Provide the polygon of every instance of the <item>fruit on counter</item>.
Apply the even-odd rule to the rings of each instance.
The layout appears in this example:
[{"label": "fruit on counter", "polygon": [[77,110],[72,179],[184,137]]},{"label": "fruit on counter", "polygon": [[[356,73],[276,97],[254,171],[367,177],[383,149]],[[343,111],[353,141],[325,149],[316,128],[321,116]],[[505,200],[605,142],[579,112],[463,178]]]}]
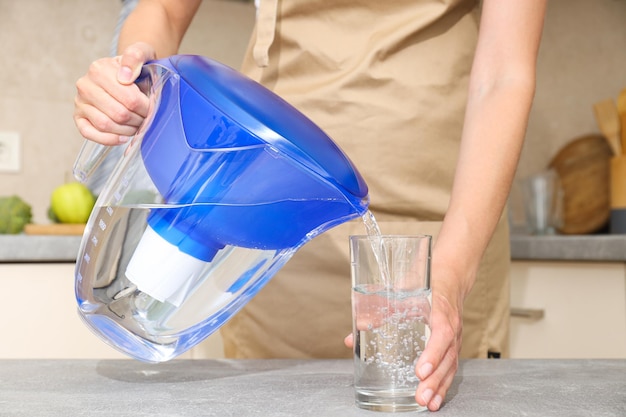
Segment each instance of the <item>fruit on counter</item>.
[{"label": "fruit on counter", "polygon": [[82,183],[74,182],[70,182],[59,186],[55,188],[51,196],[51,203],[48,215],[49,218],[60,223],[66,223],[81,224],[86,223],[89,217],[95,203],[95,197],[89,188]]},{"label": "fruit on counter", "polygon": [[18,234],[22,232],[26,224],[30,223],[32,219],[32,207],[18,196],[15,195],[7,197],[0,197],[0,234]]}]

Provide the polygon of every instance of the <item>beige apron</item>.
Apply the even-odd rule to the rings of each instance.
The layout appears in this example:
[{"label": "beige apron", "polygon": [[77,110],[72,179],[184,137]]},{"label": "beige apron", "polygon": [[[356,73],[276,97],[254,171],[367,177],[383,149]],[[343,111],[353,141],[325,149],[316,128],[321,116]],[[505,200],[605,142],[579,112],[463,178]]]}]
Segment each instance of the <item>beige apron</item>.
[{"label": "beige apron", "polygon": [[[308,116],[334,139],[356,165],[369,186],[372,210],[384,234],[437,234],[447,207],[458,153],[469,73],[477,34],[477,0],[287,0],[262,0],[257,18],[257,27],[243,67],[244,72],[273,90]],[[343,344],[344,337],[351,332],[349,235],[366,233],[362,221],[353,221],[328,231],[301,248],[244,309],[222,328],[226,357],[242,358],[291,357],[348,357],[352,354]],[[486,357],[488,351],[507,354],[509,294],[508,279],[509,247],[507,224],[503,219],[486,254],[475,285],[464,308],[463,357]]]}]

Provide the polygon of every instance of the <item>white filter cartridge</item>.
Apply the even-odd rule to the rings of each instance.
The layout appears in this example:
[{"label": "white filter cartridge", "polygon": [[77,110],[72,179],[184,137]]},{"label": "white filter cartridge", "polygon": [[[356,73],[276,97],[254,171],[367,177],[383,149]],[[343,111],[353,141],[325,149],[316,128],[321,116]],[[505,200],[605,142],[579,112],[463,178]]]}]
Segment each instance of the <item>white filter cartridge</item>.
[{"label": "white filter cartridge", "polygon": [[200,279],[202,270],[210,264],[182,252],[174,245],[168,242],[148,225],[127,267],[126,276],[142,292],[161,302],[168,302],[179,307],[195,287],[195,283]]}]

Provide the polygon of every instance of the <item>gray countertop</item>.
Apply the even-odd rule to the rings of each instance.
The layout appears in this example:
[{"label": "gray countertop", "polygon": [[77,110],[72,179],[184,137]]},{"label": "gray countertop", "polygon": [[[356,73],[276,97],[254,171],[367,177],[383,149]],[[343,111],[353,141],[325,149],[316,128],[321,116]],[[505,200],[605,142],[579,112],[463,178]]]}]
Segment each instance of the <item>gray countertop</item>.
[{"label": "gray countertop", "polygon": [[[383,416],[392,414],[360,410],[354,404],[352,380],[353,369],[351,360],[246,360],[177,360],[155,366],[130,360],[1,360],[0,365],[0,415],[13,417],[148,416],[152,417],[247,416],[313,416],[318,417]],[[466,360],[461,362],[446,401],[436,416],[491,417],[515,416],[626,417],[626,360]]]},{"label": "gray countertop", "polygon": [[[539,236],[511,235],[511,252],[513,260],[587,261],[620,262],[626,262],[626,235],[569,235]],[[0,262],[74,262],[80,245],[81,236],[35,236],[23,235],[0,235]]]},{"label": "gray countertop", "polygon": [[559,235],[545,236],[511,235],[511,254],[513,260],[541,260],[564,261],[593,261],[616,262],[626,262],[626,235],[597,234],[599,235]]},{"label": "gray countertop", "polygon": [[81,236],[42,235],[32,235],[20,234],[18,235],[0,235],[0,262],[75,262],[81,240]]}]

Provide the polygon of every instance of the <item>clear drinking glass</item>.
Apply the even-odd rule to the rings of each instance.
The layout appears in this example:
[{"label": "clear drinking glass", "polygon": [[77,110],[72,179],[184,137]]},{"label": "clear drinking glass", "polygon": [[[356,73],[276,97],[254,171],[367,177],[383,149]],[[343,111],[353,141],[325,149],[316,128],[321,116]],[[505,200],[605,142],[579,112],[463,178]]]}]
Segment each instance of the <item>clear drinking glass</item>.
[{"label": "clear drinking glass", "polygon": [[431,305],[430,272],[431,236],[425,235],[411,236],[384,235],[380,236],[350,236],[351,261],[355,381],[355,400],[358,407],[371,410],[388,412],[426,410],[415,401],[415,394],[419,381],[416,375],[415,365],[426,345],[430,334],[429,324]]},{"label": "clear drinking glass", "polygon": [[526,217],[527,225],[529,233],[536,235],[546,235],[555,234],[562,225],[563,215],[563,193],[557,172],[553,170],[549,170],[527,177],[522,180],[522,188],[525,205]]}]

